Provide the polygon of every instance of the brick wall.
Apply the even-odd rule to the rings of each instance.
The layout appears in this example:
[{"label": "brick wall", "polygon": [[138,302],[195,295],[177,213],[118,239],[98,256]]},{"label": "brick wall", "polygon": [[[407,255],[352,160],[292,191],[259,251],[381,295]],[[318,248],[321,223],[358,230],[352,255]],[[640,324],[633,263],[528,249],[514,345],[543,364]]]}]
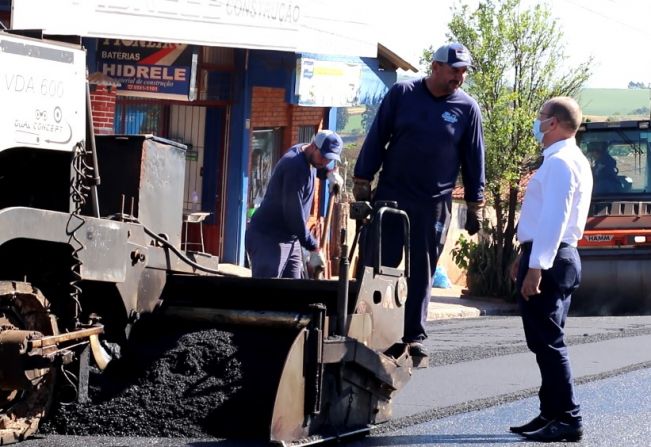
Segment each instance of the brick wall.
[{"label": "brick wall", "polygon": [[324,108],[318,107],[305,107],[290,105],[290,115],[292,124],[289,136],[292,142],[298,142],[298,130],[299,126],[315,126],[317,130],[323,129]]},{"label": "brick wall", "polygon": [[106,86],[96,85],[94,91],[91,92],[91,103],[94,131],[96,135],[114,134],[114,121],[116,101],[116,94],[115,89],[109,90]]},{"label": "brick wall", "polygon": [[285,89],[279,88],[254,87],[252,95],[251,124],[251,128],[274,127],[283,127],[288,126],[289,122],[288,105],[285,101]]},{"label": "brick wall", "polygon": [[301,126],[314,126],[317,130],[323,128],[324,108],[318,107],[303,107],[289,104],[285,102],[285,89],[281,88],[258,87],[254,87],[252,94],[251,123],[251,128],[284,127],[282,146],[283,151],[298,142],[298,128]]}]

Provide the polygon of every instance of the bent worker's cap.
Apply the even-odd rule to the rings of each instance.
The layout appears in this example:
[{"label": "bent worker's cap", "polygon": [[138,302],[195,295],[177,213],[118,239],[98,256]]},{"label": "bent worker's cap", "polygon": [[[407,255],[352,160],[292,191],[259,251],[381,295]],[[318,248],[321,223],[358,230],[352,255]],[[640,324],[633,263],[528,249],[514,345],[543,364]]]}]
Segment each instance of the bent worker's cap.
[{"label": "bent worker's cap", "polygon": [[463,45],[459,43],[452,43],[440,47],[434,54],[432,60],[448,64],[455,68],[464,67],[468,67],[473,68],[472,63],[472,58],[468,49]]},{"label": "bent worker's cap", "polygon": [[312,141],[317,147],[323,157],[330,160],[341,161],[340,155],[343,147],[343,141],[335,132],[328,130],[319,131],[313,138]]}]

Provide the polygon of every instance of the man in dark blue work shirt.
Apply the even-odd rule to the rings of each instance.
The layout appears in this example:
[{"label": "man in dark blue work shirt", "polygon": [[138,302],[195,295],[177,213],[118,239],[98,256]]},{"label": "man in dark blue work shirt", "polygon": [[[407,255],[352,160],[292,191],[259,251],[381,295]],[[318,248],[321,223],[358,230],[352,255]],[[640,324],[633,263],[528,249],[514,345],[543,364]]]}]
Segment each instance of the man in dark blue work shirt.
[{"label": "man in dark blue work shirt", "polygon": [[323,267],[324,259],[317,242],[307,227],[307,221],[312,207],[317,169],[329,171],[328,178],[332,183],[340,183],[341,178],[333,170],[339,161],[343,145],[341,138],[334,132],[326,130],[317,133],[309,144],[301,143],[290,148],[273,169],[263,201],[254,214],[246,231],[245,244],[251,265],[253,278],[300,278],[303,270],[302,253],[301,247],[311,252],[309,262],[312,268]]},{"label": "man in dark blue work shirt", "polygon": [[[431,294],[432,277],[447,234],[451,211],[451,194],[461,167],[467,207],[466,228],[471,235],[479,230],[479,218],[484,200],[484,151],[482,121],[478,103],[460,88],[472,63],[468,49],[459,43],[454,43],[440,47],[434,54],[429,77],[401,82],[394,85],[383,99],[355,166],[354,193],[356,200],[371,200],[371,183],[376,173],[381,169],[377,186],[373,200],[396,201],[399,208],[406,212],[410,221],[411,274],[408,280],[408,295],[405,312],[405,327],[403,341],[409,344],[413,357],[428,357],[421,342],[427,337],[424,326]],[[395,267],[401,262],[403,240],[400,220],[388,216],[382,232],[391,236],[383,238],[382,264]],[[366,242],[363,251],[364,264],[369,265],[372,258],[372,244]]]}]

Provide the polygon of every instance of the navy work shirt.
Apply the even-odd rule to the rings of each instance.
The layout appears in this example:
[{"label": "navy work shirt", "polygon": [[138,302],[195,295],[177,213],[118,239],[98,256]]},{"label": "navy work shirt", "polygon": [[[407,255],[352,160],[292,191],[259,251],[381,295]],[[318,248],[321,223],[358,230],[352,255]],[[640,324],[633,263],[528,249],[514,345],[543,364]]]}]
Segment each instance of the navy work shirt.
[{"label": "navy work shirt", "polygon": [[404,81],[393,85],[382,102],[357,160],[354,173],[355,177],[371,180],[381,167],[376,197],[414,202],[429,199],[436,199],[452,192],[461,166],[466,201],[482,202],[485,182],[484,173],[484,150],[481,113],[475,100],[460,89],[445,97],[434,97],[426,87],[425,78],[416,80]]},{"label": "navy work shirt", "polygon": [[310,214],[314,195],[316,169],[311,166],[302,150],[303,144],[292,146],[288,151],[278,162],[272,172],[262,203],[252,216],[249,227],[281,242],[288,242],[298,239],[303,247],[311,251],[315,250],[318,245],[316,240],[307,228],[307,219]]}]

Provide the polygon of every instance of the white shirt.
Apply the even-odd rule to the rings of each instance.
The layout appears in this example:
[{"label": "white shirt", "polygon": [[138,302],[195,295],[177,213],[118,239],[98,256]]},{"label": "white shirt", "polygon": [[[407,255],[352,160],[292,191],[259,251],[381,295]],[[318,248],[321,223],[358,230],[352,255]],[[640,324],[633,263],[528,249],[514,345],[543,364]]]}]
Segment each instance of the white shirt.
[{"label": "white shirt", "polygon": [[551,268],[561,241],[575,247],[582,237],[589,209],[593,182],[590,164],[577,145],[574,138],[555,142],[543,151],[544,160],[541,166],[529,181],[525,195],[518,226],[517,237],[520,242],[533,242],[529,264],[529,268],[546,269]]}]

